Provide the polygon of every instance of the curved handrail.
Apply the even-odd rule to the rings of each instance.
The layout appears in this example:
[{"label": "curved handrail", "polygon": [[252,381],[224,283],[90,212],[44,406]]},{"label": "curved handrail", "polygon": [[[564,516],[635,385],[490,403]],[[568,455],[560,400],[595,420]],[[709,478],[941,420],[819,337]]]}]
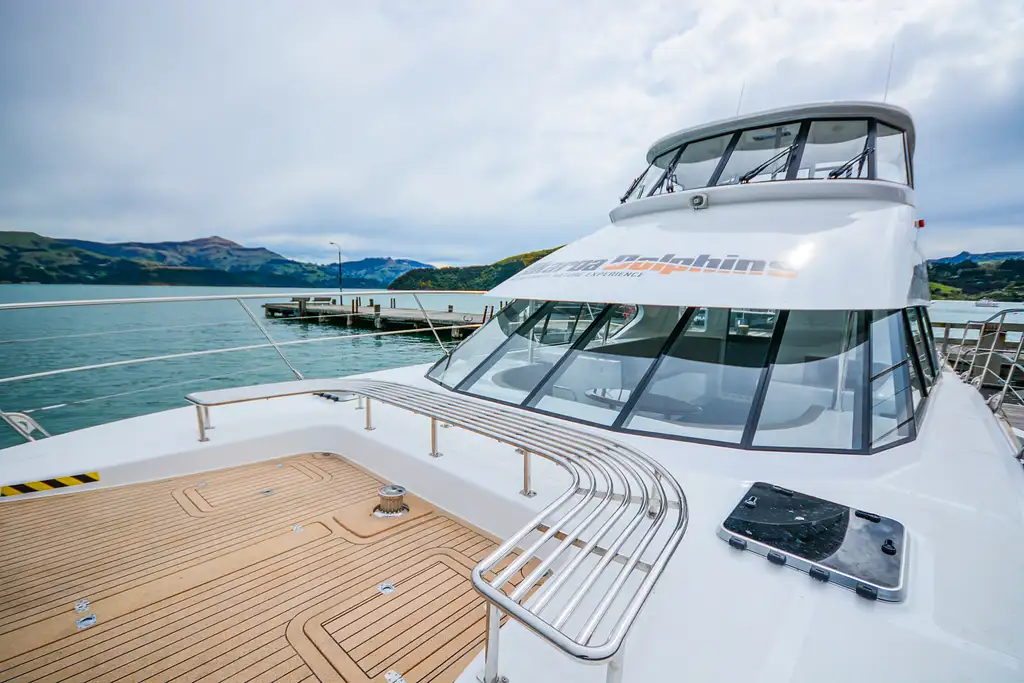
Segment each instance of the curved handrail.
[{"label": "curved handrail", "polygon": [[[497,678],[497,624],[503,611],[567,654],[581,661],[598,662],[615,658],[648,597],[686,531],[688,513],[686,497],[679,483],[661,464],[640,451],[589,430],[475,398],[376,380],[339,379],[297,381],[251,387],[194,393],[185,397],[198,408],[201,436],[204,431],[204,411],[214,406],[299,394],[344,392],[366,397],[368,411],[372,399],[472,431],[539,456],[559,465],[570,477],[570,486],[472,570],[472,585],[490,604],[485,681]],[[515,588],[507,582],[518,570],[529,574]]]}]

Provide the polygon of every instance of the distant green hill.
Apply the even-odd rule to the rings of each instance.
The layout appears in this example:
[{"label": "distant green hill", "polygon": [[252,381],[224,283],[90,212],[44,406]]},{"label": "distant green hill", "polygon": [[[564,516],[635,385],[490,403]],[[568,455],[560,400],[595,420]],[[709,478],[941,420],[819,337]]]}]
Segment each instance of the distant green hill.
[{"label": "distant green hill", "polygon": [[993,254],[972,255],[965,252],[957,256],[928,262],[928,271],[932,298],[961,300],[980,299],[991,299],[1001,301],[1024,301],[1024,260],[1020,259],[1021,252],[1002,252],[998,254],[1007,257],[1003,260],[992,259]]},{"label": "distant green hill", "polygon": [[488,290],[524,269],[529,265],[555,251],[560,247],[550,249],[530,252],[506,258],[489,265],[412,270],[398,277],[388,288],[395,290],[431,289],[446,290]]},{"label": "distant green hill", "polygon": [[[212,237],[186,241],[149,243],[135,242],[111,244],[72,239],[55,239],[28,232],[0,232],[0,283],[26,282],[82,284],[142,284],[264,286],[332,288],[338,285],[338,264],[321,265],[291,260],[264,248],[249,248],[220,237]],[[401,274],[415,268],[432,268],[427,263],[387,257],[366,259],[343,263],[344,285],[356,288],[383,288]]]}]

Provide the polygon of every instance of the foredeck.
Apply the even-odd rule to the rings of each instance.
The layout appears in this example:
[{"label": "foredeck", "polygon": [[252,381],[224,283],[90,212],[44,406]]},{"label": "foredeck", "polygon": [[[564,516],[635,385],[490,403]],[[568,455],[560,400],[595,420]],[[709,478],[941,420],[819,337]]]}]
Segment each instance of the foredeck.
[{"label": "foredeck", "polygon": [[[381,681],[393,671],[408,681],[454,681],[485,642],[485,602],[470,585],[470,569],[496,547],[495,539],[409,495],[410,513],[394,521],[371,515],[381,481],[334,455],[309,454],[162,481],[5,503],[0,510],[0,681],[101,681]],[[95,614],[95,625],[79,630],[75,622]],[[380,591],[382,583],[394,584],[394,592]],[[80,600],[89,600],[89,607],[75,612]]]}]

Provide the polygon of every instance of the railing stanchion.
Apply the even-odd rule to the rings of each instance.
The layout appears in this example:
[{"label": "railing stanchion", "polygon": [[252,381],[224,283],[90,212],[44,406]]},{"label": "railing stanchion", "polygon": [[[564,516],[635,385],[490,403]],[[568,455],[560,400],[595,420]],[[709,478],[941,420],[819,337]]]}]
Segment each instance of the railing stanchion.
[{"label": "railing stanchion", "polygon": [[371,407],[371,401],[369,397],[366,397],[365,402],[365,425],[364,429],[367,431],[373,431]]},{"label": "railing stanchion", "polygon": [[499,676],[498,671],[500,619],[501,614],[498,608],[492,604],[488,604],[487,636],[485,648],[485,665],[483,683],[503,683],[508,680]]},{"label": "railing stanchion", "polygon": [[999,409],[1002,405],[1007,392],[1011,387],[1011,383],[1017,367],[1020,363],[1022,349],[1024,349],[1024,331],[1022,331],[1020,339],[1011,362],[1009,371],[1005,380],[997,402],[993,406],[994,411]]},{"label": "railing stanchion", "polygon": [[209,406],[203,406],[203,413],[202,417],[205,429],[208,430],[214,428],[211,422],[209,410]]},{"label": "railing stanchion", "polygon": [[429,455],[436,458],[444,455],[438,451],[438,442],[437,431],[438,423],[437,418],[431,417],[430,427],[431,431],[431,449]]},{"label": "railing stanchion", "polygon": [[206,434],[203,411],[205,406],[196,405],[197,418],[199,431],[199,441],[204,442],[208,441]]},{"label": "railing stanchion", "polygon": [[606,683],[620,683],[623,679],[623,666],[625,651],[625,642],[616,653],[609,661],[607,668]]},{"label": "railing stanchion", "polygon": [[530,498],[536,496],[536,491],[532,490],[531,479],[531,454],[527,451],[523,449],[516,449],[517,452],[523,454],[523,488],[520,492],[521,495]]},{"label": "railing stanchion", "polygon": [[[981,383],[979,387],[984,385],[989,369],[991,359],[996,350],[1002,330],[1003,323],[1005,319],[1005,312],[1001,317],[992,341],[981,375]],[[998,371],[995,372],[998,378]]]},{"label": "railing stanchion", "polygon": [[357,396],[357,401],[356,410],[363,410],[364,408],[364,398],[361,394]]}]

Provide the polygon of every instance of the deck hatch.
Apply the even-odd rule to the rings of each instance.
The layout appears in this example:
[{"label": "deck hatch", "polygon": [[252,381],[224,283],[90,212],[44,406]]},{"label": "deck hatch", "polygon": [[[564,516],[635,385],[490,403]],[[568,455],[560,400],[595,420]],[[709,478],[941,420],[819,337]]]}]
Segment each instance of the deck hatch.
[{"label": "deck hatch", "polygon": [[901,601],[905,595],[906,534],[903,524],[893,519],[759,481],[751,486],[719,528],[718,535],[736,549],[752,551],[765,557],[774,564],[788,566],[808,573],[811,578],[840,585],[864,597],[893,602]]}]

